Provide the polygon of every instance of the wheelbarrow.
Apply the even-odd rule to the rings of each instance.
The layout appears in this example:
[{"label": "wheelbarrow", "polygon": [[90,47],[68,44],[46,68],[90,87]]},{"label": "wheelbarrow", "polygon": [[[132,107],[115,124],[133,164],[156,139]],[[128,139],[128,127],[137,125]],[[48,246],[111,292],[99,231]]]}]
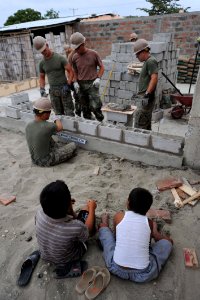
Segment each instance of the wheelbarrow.
[{"label": "wheelbarrow", "polygon": [[185,94],[181,95],[177,94],[172,94],[171,97],[171,99],[179,102],[181,104],[176,106],[172,108],[171,113],[172,118],[177,119],[179,119],[184,115],[188,114],[190,111],[192,106],[192,102],[193,96],[192,94]]},{"label": "wheelbarrow", "polygon": [[176,119],[180,119],[185,113],[185,115],[189,113],[191,109],[192,105],[193,94],[182,94],[179,89],[175,86],[167,76],[167,75],[162,72],[162,75],[168,80],[178,93],[174,94],[171,95],[171,99],[179,102],[181,104],[176,106],[172,108],[171,113],[172,118]]}]

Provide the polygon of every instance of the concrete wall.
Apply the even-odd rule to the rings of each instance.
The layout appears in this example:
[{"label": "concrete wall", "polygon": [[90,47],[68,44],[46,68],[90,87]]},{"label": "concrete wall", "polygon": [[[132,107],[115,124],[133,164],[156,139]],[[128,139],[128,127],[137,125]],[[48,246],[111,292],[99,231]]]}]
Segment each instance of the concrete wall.
[{"label": "concrete wall", "polygon": [[158,16],[118,19],[118,20],[78,23],[76,29],[80,31],[87,39],[89,48],[90,47],[97,50],[102,58],[104,58],[110,54],[112,43],[127,42],[130,34],[133,31],[137,33],[139,37],[144,38],[151,41],[154,33],[174,33],[174,39],[177,47],[180,48],[180,54],[194,55],[196,51],[194,44],[200,33],[200,12],[192,12],[190,13],[183,13]]}]

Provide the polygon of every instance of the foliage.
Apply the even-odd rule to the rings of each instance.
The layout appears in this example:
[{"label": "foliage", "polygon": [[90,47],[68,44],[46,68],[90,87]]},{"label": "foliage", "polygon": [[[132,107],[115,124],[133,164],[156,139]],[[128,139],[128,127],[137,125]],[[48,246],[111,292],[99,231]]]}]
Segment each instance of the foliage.
[{"label": "foliage", "polygon": [[188,9],[190,9],[190,7],[184,8],[179,4],[177,3],[181,0],[146,0],[146,2],[148,2],[153,6],[149,9],[145,8],[137,8],[149,14],[149,16],[156,15],[170,14],[175,13],[179,13],[180,10],[184,11],[182,12],[187,12]]},{"label": "foliage", "polygon": [[44,15],[44,19],[52,19],[59,18],[59,11],[52,10],[54,9],[52,7],[49,11],[48,9]]},{"label": "foliage", "polygon": [[4,24],[4,26],[15,24],[23,23],[26,22],[39,20],[43,19],[43,18],[40,12],[34,10],[30,8],[26,8],[28,9],[19,10],[11,16],[9,16],[7,20]]}]

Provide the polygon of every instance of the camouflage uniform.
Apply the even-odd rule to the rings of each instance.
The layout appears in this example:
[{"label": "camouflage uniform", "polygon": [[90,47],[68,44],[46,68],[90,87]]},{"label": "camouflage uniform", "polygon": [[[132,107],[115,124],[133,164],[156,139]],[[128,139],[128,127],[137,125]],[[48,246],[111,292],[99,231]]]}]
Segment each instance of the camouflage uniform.
[{"label": "camouflage uniform", "polygon": [[56,115],[65,115],[74,116],[74,106],[72,100],[71,92],[69,86],[66,84],[62,85],[51,85],[50,88],[49,93],[50,91],[50,97],[53,109]]},{"label": "camouflage uniform", "polygon": [[73,142],[66,145],[64,145],[60,143],[55,143],[52,139],[51,144],[51,150],[48,158],[42,159],[38,159],[37,161],[33,161],[36,165],[44,167],[48,167],[52,166],[57,165],[66,161],[71,158],[74,154],[76,149],[76,145]]},{"label": "camouflage uniform", "polygon": [[97,120],[101,122],[104,118],[104,117],[101,111],[102,103],[100,99],[99,93],[99,89],[94,86],[93,84],[94,80],[80,80],[82,81],[78,81],[78,82],[80,86],[80,100],[82,108],[84,118],[89,119],[91,119],[91,112],[93,112]]},{"label": "camouflage uniform", "polygon": [[134,102],[137,107],[137,109],[135,113],[134,123],[134,127],[148,130],[151,130],[151,125],[152,113],[154,106],[155,102],[155,98],[154,93],[147,98],[144,97],[144,94],[140,95],[138,95],[134,98]]}]

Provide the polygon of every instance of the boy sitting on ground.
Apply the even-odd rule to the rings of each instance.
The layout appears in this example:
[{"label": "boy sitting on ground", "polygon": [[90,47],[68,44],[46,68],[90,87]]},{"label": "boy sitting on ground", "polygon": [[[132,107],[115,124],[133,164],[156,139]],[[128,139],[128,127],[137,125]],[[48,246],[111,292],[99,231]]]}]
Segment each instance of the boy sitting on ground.
[{"label": "boy sitting on ground", "polygon": [[[157,229],[157,224],[146,217],[146,213],[151,207],[153,200],[151,193],[145,189],[141,188],[135,188],[130,192],[127,204],[128,211],[124,212],[120,211],[114,217],[114,227],[116,231],[116,241],[114,235],[109,227],[109,217],[107,213],[103,215],[99,230],[99,238],[103,248],[103,253],[106,265],[110,272],[124,279],[128,279],[135,282],[147,282],[156,278],[157,278],[162,268],[166,262],[172,250],[173,241],[168,237],[160,234]],[[151,237],[155,239],[155,243],[151,245]]]},{"label": "boy sitting on ground", "polygon": [[96,202],[93,200],[88,200],[86,205],[79,213],[77,217],[72,206],[75,200],[71,198],[70,192],[66,184],[62,180],[58,180],[47,185],[42,191],[40,195],[40,200],[41,208],[38,209],[36,216],[36,234],[40,252],[41,258],[56,265],[58,267],[64,267],[68,262],[80,260],[87,250],[86,242],[91,232],[93,232],[95,224],[95,216]]}]

